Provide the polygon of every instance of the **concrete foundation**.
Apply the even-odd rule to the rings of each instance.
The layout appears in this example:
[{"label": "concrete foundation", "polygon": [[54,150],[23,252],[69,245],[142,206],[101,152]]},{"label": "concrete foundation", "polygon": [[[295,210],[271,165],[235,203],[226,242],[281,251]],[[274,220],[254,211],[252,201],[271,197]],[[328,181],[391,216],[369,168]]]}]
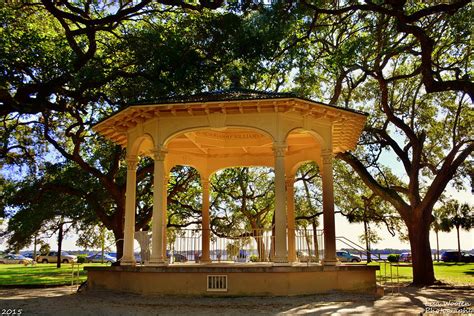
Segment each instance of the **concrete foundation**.
[{"label": "concrete foundation", "polygon": [[[288,266],[275,266],[271,264],[250,264],[186,264],[155,267],[144,266],[90,267],[84,267],[88,272],[88,288],[94,290],[110,290],[143,294],[174,295],[188,295],[237,296],[277,296],[300,295],[322,293],[333,291],[344,291],[376,294],[376,271],[379,266],[351,265],[325,266],[300,264]],[[226,290],[208,291],[208,276],[226,276]]]}]

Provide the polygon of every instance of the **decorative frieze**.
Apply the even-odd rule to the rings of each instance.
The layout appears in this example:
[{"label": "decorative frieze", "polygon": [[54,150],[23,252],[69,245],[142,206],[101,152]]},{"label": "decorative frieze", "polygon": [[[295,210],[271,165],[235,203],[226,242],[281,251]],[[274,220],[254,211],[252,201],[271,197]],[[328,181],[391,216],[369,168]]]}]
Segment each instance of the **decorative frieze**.
[{"label": "decorative frieze", "polygon": [[206,131],[198,131],[200,132],[195,132],[196,136],[214,139],[225,140],[230,140],[251,139],[260,139],[266,137],[265,135],[253,132],[240,132],[236,133],[228,132]]}]

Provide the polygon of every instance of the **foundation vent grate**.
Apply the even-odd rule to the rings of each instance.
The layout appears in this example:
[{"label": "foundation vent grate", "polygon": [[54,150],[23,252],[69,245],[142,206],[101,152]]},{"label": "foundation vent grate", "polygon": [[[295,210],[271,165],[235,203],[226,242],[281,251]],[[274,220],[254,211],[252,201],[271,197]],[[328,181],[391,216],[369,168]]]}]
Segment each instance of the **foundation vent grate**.
[{"label": "foundation vent grate", "polygon": [[207,278],[207,291],[214,292],[226,292],[228,287],[227,275],[208,275]]}]

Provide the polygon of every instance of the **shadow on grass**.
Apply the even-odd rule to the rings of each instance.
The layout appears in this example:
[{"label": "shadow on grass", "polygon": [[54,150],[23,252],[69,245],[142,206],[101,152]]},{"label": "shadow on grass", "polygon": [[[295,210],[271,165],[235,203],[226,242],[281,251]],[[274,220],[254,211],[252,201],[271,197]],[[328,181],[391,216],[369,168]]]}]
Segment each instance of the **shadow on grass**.
[{"label": "shadow on grass", "polygon": [[451,267],[452,266],[464,266],[473,264],[474,263],[457,262],[434,262],[435,266]]}]

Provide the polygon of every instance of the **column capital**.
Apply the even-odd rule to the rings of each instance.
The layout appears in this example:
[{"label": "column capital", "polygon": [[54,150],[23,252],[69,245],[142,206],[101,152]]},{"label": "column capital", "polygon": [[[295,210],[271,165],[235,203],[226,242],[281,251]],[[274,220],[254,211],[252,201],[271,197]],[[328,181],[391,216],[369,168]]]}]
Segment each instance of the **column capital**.
[{"label": "column capital", "polygon": [[287,142],[274,142],[273,144],[273,148],[272,148],[275,155],[275,157],[284,157],[288,147],[286,143]]},{"label": "column capital", "polygon": [[210,183],[211,182],[207,179],[203,178],[201,178],[201,183],[202,189],[209,189]]},{"label": "column capital", "polygon": [[321,155],[323,164],[327,164],[332,163],[332,161],[334,157],[334,155],[331,149],[325,149],[321,151]]},{"label": "column capital", "polygon": [[155,161],[164,161],[167,153],[169,152],[163,148],[165,147],[156,147],[150,151],[152,156]]},{"label": "column capital", "polygon": [[127,157],[126,160],[127,166],[127,170],[135,171],[137,166],[138,161],[138,157]]}]

